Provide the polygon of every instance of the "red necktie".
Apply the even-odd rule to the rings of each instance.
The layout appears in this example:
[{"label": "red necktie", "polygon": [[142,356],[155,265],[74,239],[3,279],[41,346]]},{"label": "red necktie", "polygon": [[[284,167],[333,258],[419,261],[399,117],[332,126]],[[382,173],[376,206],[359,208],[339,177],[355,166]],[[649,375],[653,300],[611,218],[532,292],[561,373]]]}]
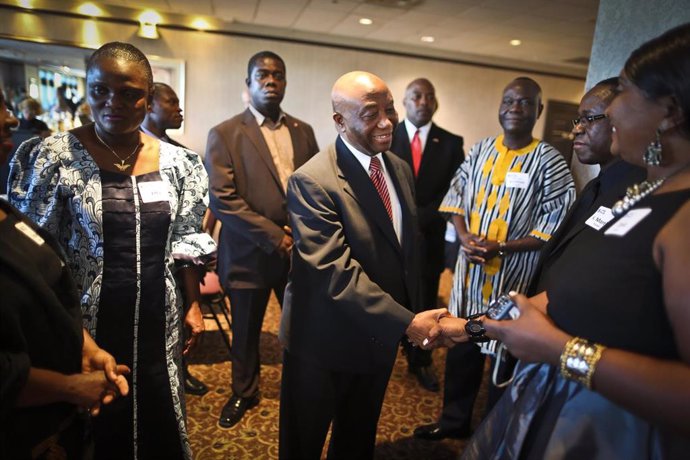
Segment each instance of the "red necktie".
[{"label": "red necktie", "polygon": [[386,209],[388,215],[392,222],[393,219],[391,202],[385,178],[382,170],[382,166],[379,159],[376,157],[371,157],[370,168],[369,175]]},{"label": "red necktie", "polygon": [[411,148],[413,167],[415,177],[417,176],[420,167],[422,156],[422,151],[421,140],[419,136],[419,129],[415,133],[411,142]]}]

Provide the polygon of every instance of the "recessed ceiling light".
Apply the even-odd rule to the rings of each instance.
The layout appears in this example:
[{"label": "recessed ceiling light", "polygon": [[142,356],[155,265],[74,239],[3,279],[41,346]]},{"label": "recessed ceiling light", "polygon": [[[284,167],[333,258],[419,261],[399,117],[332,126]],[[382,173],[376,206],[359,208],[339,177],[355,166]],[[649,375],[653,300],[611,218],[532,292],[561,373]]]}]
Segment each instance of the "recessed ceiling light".
[{"label": "recessed ceiling light", "polygon": [[99,7],[93,3],[88,2],[81,5],[77,10],[80,13],[84,15],[95,17],[103,16],[103,10]]},{"label": "recessed ceiling light", "polygon": [[433,43],[435,40],[436,39],[432,36],[423,36],[419,39],[423,42],[428,43]]},{"label": "recessed ceiling light", "polygon": [[198,18],[193,21],[191,25],[196,29],[201,30],[207,30],[211,28],[210,24],[206,19],[202,18]]},{"label": "recessed ceiling light", "polygon": [[514,39],[509,41],[510,45],[515,46],[520,46],[522,42],[518,39]]},{"label": "recessed ceiling light", "polygon": [[364,25],[369,25],[373,24],[373,20],[369,18],[360,18],[359,20],[359,24]]}]

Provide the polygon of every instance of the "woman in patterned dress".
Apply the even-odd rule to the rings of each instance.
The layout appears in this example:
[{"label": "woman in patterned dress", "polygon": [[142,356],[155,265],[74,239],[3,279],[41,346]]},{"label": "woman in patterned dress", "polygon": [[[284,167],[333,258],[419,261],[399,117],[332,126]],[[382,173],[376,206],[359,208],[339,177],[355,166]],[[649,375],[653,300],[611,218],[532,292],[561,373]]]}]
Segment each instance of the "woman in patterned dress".
[{"label": "woman in patterned dress", "polygon": [[[180,358],[203,329],[203,321],[199,307],[199,267],[215,249],[212,239],[199,229],[207,203],[207,176],[197,154],[152,138],[138,131],[152,98],[152,74],[150,65],[143,53],[129,44],[114,42],[103,46],[90,57],[86,70],[87,97],[95,122],[42,140],[32,139],[23,144],[15,155],[10,172],[10,200],[21,210],[54,235],[63,247],[80,289],[84,325],[99,344],[132,370],[130,377],[131,396],[109,405],[93,423],[96,458],[191,458],[185,420]],[[182,323],[191,330],[190,339],[183,344]]]}]

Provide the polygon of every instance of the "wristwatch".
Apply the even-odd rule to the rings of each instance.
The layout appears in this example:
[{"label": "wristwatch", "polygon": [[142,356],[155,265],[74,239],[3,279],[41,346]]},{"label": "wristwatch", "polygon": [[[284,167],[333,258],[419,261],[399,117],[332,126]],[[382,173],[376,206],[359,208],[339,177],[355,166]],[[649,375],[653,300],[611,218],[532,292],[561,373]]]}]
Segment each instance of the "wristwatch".
[{"label": "wristwatch", "polygon": [[485,342],[491,340],[485,335],[486,331],[482,321],[478,319],[470,318],[465,325],[465,330],[468,335],[470,341],[477,343]]}]

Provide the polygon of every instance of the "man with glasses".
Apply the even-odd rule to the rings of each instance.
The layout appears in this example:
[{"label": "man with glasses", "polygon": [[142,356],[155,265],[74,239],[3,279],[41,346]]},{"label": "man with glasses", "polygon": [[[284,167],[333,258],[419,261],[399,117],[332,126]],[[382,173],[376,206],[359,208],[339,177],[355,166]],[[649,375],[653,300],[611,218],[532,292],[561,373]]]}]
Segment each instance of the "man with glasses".
[{"label": "man with glasses", "polygon": [[[575,197],[575,189],[571,174],[563,157],[556,149],[532,136],[533,128],[542,112],[541,89],[535,81],[521,76],[508,84],[504,91],[499,108],[499,121],[503,130],[503,135],[483,139],[473,146],[466,160],[459,168],[439,209],[453,222],[461,243],[460,253],[456,263],[449,309],[454,315],[465,317],[483,312],[490,301],[509,291],[526,292],[536,268],[540,249],[558,227]],[[472,343],[459,344],[449,350],[446,361],[443,410],[439,422],[418,427],[414,433],[415,437],[432,440],[467,437],[470,433],[471,414],[483,374],[485,354],[495,354],[496,342],[481,343],[481,348]],[[487,411],[499,397],[502,390],[490,384]]]},{"label": "man with glasses", "polygon": [[531,287],[528,292],[533,295],[542,291],[549,273],[549,268],[571,241],[584,232],[597,230],[614,217],[610,210],[611,205],[625,194],[626,188],[630,185],[641,182],[646,176],[645,170],[627,163],[611,154],[611,126],[604,113],[616,94],[615,90],[619,79],[615,77],[599,82],[583,96],[578,109],[578,117],[572,121],[573,149],[581,163],[589,165],[599,165],[601,169],[597,177],[586,185],[560,227],[542,250],[539,265]]}]

